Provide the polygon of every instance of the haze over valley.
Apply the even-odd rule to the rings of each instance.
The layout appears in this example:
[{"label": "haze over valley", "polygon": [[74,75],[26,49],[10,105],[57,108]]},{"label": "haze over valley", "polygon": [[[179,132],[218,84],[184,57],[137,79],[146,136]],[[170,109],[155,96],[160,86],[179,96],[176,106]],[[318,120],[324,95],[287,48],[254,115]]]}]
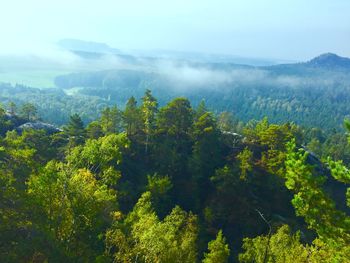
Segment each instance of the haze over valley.
[{"label": "haze over valley", "polygon": [[[343,119],[347,117],[349,113],[347,104],[350,84],[350,59],[330,53],[322,54],[307,61],[299,62],[268,59],[258,59],[224,55],[211,55],[198,53],[162,51],[122,51],[107,44],[70,39],[64,39],[57,42],[50,55],[4,56],[0,67],[1,93],[0,101],[5,104],[14,99],[19,105],[28,99],[38,106],[44,120],[61,125],[69,118],[66,109],[54,109],[61,118],[52,117],[52,109],[43,102],[47,96],[64,96],[69,101],[75,98],[96,103],[89,106],[89,112],[85,107],[76,111],[82,115],[85,121],[90,121],[97,117],[102,105],[117,105],[123,108],[131,95],[140,99],[146,89],[150,89],[159,98],[161,106],[170,99],[181,96],[189,97],[195,106],[203,99],[209,107],[216,112],[225,111],[231,112],[244,121],[252,119],[260,119],[267,115],[274,122],[290,121],[302,125],[341,128]],[[24,86],[15,91],[18,96],[12,97],[9,86],[4,84]],[[332,107],[333,103],[344,104],[340,109]],[[30,88],[40,89],[32,92]]]},{"label": "haze over valley", "polygon": [[0,29],[0,263],[88,262],[107,263],[342,263],[350,261],[350,0],[263,0],[190,0],[163,1],[77,0],[12,0],[1,3]]}]

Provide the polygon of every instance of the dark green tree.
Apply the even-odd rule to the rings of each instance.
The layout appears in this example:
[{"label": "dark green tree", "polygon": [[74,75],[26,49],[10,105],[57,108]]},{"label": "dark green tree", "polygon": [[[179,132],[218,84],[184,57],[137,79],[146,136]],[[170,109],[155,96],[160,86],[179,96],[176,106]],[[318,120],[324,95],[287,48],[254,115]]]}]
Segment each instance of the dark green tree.
[{"label": "dark green tree", "polygon": [[[322,241],[338,249],[339,253],[344,253],[344,249],[349,252],[350,232],[350,221],[348,215],[336,207],[335,203],[324,190],[323,186],[327,178],[323,175],[316,175],[313,166],[307,163],[308,153],[301,149],[296,149],[296,145],[293,139],[287,146],[286,171],[285,177],[286,179],[286,187],[294,193],[294,197],[292,203],[298,216],[302,216],[310,229],[314,230]],[[345,183],[350,183],[350,176],[346,168],[340,163],[328,161],[333,176],[338,180]]]},{"label": "dark green tree", "polygon": [[205,203],[207,198],[210,194],[212,189],[212,185],[209,178],[214,175],[216,169],[221,165],[221,150],[220,133],[217,127],[216,122],[212,114],[208,112],[206,112],[194,122],[192,129],[192,139],[194,142],[192,154],[189,165],[192,175],[194,187],[194,192],[197,199],[197,205]]},{"label": "dark green tree", "polygon": [[105,108],[101,113],[100,122],[101,127],[104,134],[107,135],[112,133],[116,133],[120,132],[122,124],[122,117],[121,113],[117,107],[118,106],[115,106],[111,108],[109,107]]},{"label": "dark green tree", "polygon": [[247,147],[245,147],[243,151],[238,154],[236,158],[240,161],[240,171],[241,169],[240,177],[242,180],[246,180],[247,178],[248,172],[251,172],[253,169],[253,152]]},{"label": "dark green tree", "polygon": [[78,114],[74,114],[70,116],[70,119],[68,123],[64,128],[64,133],[68,136],[69,140],[69,147],[71,147],[82,144],[85,140],[86,134],[86,132],[84,128],[84,124],[82,120]]},{"label": "dark green tree", "polygon": [[25,120],[29,121],[33,121],[37,120],[37,109],[35,105],[31,103],[26,103],[22,105],[20,111],[20,116],[24,118]]},{"label": "dark green tree", "polygon": [[180,205],[185,208],[192,206],[194,199],[192,194],[193,192],[193,184],[188,169],[188,164],[192,149],[191,130],[193,122],[193,112],[189,101],[184,98],[177,98],[166,105],[165,107],[161,108],[157,117],[157,137],[155,151],[155,164],[160,174],[169,175],[174,185],[173,190]]},{"label": "dark green tree", "polygon": [[139,134],[142,129],[142,119],[140,110],[137,106],[137,102],[135,98],[131,97],[128,101],[125,108],[123,115],[124,125],[125,123],[125,129],[129,137],[134,137],[134,136]]},{"label": "dark green tree", "polygon": [[144,96],[143,95],[142,101],[141,110],[144,128],[144,132],[146,136],[145,147],[145,153],[147,154],[148,150],[148,146],[150,141],[150,138],[154,133],[155,128],[156,124],[155,122],[156,114],[158,111],[158,103],[156,99],[152,96],[151,91],[147,89]]},{"label": "dark green tree", "polygon": [[92,121],[94,122],[89,123],[86,128],[86,132],[87,138],[92,139],[96,139],[103,136],[104,134],[101,124],[97,121]]}]

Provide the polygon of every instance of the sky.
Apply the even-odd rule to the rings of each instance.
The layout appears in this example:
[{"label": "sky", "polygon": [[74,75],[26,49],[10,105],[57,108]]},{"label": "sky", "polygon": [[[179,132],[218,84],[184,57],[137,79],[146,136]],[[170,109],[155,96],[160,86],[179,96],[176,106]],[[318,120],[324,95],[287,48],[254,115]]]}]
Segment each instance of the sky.
[{"label": "sky", "polygon": [[88,0],[2,0],[0,12],[0,53],[23,52],[44,50],[62,38],[72,38],[106,43],[113,47],[122,49],[165,50],[196,52],[215,54],[227,54],[248,57],[301,60],[307,60],[322,53],[331,52],[350,57],[350,0],[199,0]]}]

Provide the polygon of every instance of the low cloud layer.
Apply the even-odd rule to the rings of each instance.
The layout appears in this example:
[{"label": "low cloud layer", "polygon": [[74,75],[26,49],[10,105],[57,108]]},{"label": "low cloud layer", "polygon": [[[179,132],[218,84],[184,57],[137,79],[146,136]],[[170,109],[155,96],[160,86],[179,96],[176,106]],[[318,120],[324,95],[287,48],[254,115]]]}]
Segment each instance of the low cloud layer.
[{"label": "low cloud layer", "polygon": [[216,64],[173,59],[167,58],[148,58],[139,56],[106,54],[93,57],[86,57],[55,47],[43,47],[23,54],[2,56],[2,63],[0,63],[0,72],[9,71],[15,72],[17,69],[34,70],[54,70],[58,69],[68,72],[89,72],[105,70],[136,70],[150,73],[154,73],[163,80],[167,87],[180,90],[201,89],[217,89],[230,88],[238,86],[266,86],[293,87],[323,85],[331,85],[335,82],[334,78],[318,76],[319,77],[308,77],[288,74],[272,74],[267,68],[259,67],[251,67],[235,66],[227,64]]}]

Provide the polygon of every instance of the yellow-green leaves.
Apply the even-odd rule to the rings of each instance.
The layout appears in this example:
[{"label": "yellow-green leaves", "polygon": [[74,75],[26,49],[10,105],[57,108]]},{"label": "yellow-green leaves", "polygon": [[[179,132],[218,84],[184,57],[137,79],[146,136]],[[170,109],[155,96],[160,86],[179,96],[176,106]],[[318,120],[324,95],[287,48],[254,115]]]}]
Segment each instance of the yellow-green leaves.
[{"label": "yellow-green leaves", "polygon": [[215,240],[213,240],[208,243],[208,247],[209,253],[205,253],[204,258],[202,262],[205,263],[224,263],[228,262],[228,259],[230,254],[230,250],[227,244],[226,245],[226,240],[222,233],[221,229],[217,235]]},{"label": "yellow-green leaves", "polygon": [[150,192],[145,192],[141,197],[130,214],[129,214],[124,223],[116,223],[113,228],[107,231],[106,237],[107,247],[110,251],[114,251],[113,255],[115,262],[132,262],[136,261],[145,262],[154,262],[158,263],[165,262],[180,262],[189,263],[196,262],[197,253],[196,250],[197,228],[197,221],[196,217],[190,213],[187,213],[178,207],[175,207],[170,214],[165,217],[164,220],[160,220],[153,209],[151,199],[152,197]]},{"label": "yellow-green leaves", "polygon": [[337,180],[341,182],[346,184],[350,184],[350,172],[348,168],[344,165],[342,161],[334,161],[330,159],[332,158],[328,158],[327,161],[327,163],[333,177]]},{"label": "yellow-green leaves", "polygon": [[28,193],[33,202],[45,215],[38,218],[40,228],[65,248],[66,253],[72,249],[76,249],[75,254],[83,258],[88,259],[93,250],[89,251],[88,247],[98,240],[97,236],[103,231],[109,212],[116,208],[116,196],[115,191],[110,189],[105,185],[97,180],[89,170],[83,169],[79,169],[75,170],[65,164],[53,161],[51,161],[46,166],[39,174],[31,176],[28,182]]},{"label": "yellow-green leaves", "polygon": [[85,144],[77,147],[73,148],[71,152],[67,157],[68,162],[71,167],[80,168],[84,168],[88,169],[99,177],[105,183],[110,186],[116,184],[120,176],[120,172],[115,168],[121,163],[122,159],[122,151],[129,147],[129,141],[127,138],[125,132],[120,134],[112,134],[96,139],[91,139],[87,140]]},{"label": "yellow-green leaves", "polygon": [[296,262],[301,263],[316,263],[323,262],[328,263],[349,262],[349,248],[345,246],[336,248],[330,243],[326,243],[319,239],[314,240],[311,245],[305,245],[300,242],[300,232],[292,233],[289,226],[284,225],[278,229],[276,233],[271,236],[259,236],[255,238],[245,238],[243,241],[243,246],[244,252],[239,255],[239,261],[243,263],[248,263],[252,262],[261,263],[269,262],[282,263],[292,263]]},{"label": "yellow-green leaves", "polygon": [[243,241],[243,248],[245,251],[239,255],[239,262],[255,262],[260,263],[271,262],[282,263],[307,262],[308,255],[307,250],[300,242],[300,234],[298,233],[292,235],[288,226],[285,225],[278,229],[277,233],[271,236],[261,236],[251,239],[246,237]]}]

